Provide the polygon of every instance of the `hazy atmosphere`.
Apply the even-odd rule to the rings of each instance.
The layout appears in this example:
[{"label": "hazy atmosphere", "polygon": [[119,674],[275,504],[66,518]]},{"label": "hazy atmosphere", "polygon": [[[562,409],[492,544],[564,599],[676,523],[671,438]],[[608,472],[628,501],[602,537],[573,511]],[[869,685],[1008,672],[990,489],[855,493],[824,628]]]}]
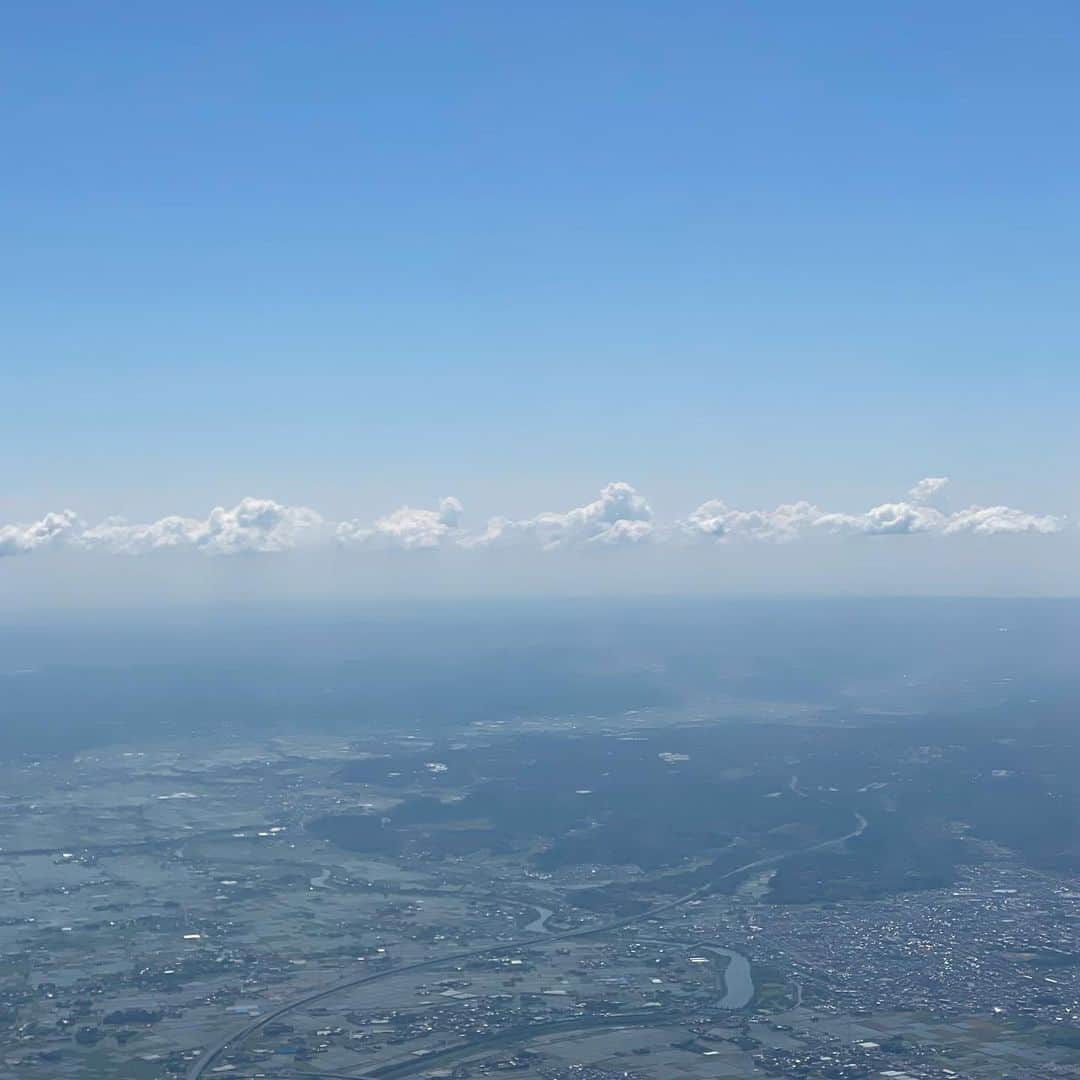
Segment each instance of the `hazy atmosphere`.
[{"label": "hazy atmosphere", "polygon": [[[0,498],[0,557],[0,582],[11,603],[114,602],[229,588],[295,593],[709,590],[1077,594],[1080,505],[1067,463],[1077,459],[1075,332],[1070,287],[1076,242],[1076,141],[1061,137],[1076,107],[1071,6],[1043,3],[1037,23],[997,4],[911,5],[892,12],[839,2],[815,7],[592,5],[534,10],[481,3],[415,11],[391,4],[317,6],[312,19],[282,3],[185,10],[18,6],[7,22],[3,130],[10,154],[0,217],[9,240],[3,307],[4,486]],[[319,546],[336,554],[257,570],[160,560],[139,568],[103,557],[191,549],[210,555],[285,553]],[[390,548],[422,552],[408,564],[376,553]]]},{"label": "hazy atmosphere", "polygon": [[1075,267],[1080,243],[1080,7],[1062,2],[505,2],[15,2],[5,6],[0,46],[0,463],[0,1080],[759,1080],[1054,1080],[1080,1076],[1080,376]]}]

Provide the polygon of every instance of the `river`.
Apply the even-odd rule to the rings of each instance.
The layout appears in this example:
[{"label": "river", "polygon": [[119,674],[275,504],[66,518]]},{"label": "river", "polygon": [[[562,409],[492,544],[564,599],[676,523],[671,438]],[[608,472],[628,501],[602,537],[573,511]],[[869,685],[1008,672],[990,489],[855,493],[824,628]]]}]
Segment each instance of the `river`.
[{"label": "river", "polygon": [[523,928],[524,933],[537,933],[546,932],[546,921],[554,914],[552,910],[537,905],[533,905],[534,909],[538,912],[538,916]]},{"label": "river", "polygon": [[727,957],[729,962],[724,973],[725,987],[725,994],[718,1004],[725,1009],[741,1009],[746,1007],[753,998],[755,989],[752,977],[750,961],[744,955],[724,947],[713,945],[699,945],[702,950],[714,955]]}]

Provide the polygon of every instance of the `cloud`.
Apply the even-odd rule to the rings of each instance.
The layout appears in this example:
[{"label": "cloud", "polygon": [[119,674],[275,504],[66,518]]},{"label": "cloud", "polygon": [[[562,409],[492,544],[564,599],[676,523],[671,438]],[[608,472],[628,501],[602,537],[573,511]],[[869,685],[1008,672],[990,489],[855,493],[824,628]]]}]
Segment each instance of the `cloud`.
[{"label": "cloud", "polygon": [[973,507],[949,515],[925,502],[949,482],[946,477],[930,477],[921,480],[910,489],[911,501],[884,502],[860,513],[825,511],[806,501],[782,505],[770,510],[734,510],[718,499],[706,502],[676,526],[676,532],[684,537],[722,541],[741,539],[783,542],[818,533],[876,536],[897,536],[931,533],[947,536],[961,534],[995,535],[1009,533],[1053,533],[1062,530],[1062,519],[1003,506]]},{"label": "cloud", "polygon": [[813,523],[816,528],[822,528],[837,532],[861,533],[867,535],[902,535],[940,530],[947,519],[940,511],[917,503],[904,502],[878,504],[862,514],[847,514],[841,513],[823,514]]},{"label": "cloud", "polygon": [[403,507],[377,520],[370,527],[357,521],[342,522],[337,526],[336,536],[339,543],[347,547],[371,545],[387,548],[428,549],[437,547],[459,532],[463,509],[462,505],[455,497],[441,498],[437,511]]},{"label": "cloud", "polygon": [[805,501],[782,505],[772,510],[738,510],[729,508],[722,500],[710,500],[697,508],[678,528],[684,536],[722,540],[740,538],[781,542],[793,540],[822,518],[823,512],[810,503]]},{"label": "cloud", "polygon": [[496,517],[489,520],[485,532],[465,540],[465,546],[484,547],[518,544],[534,544],[546,550],[575,545],[623,546],[637,544],[651,539],[654,531],[653,513],[647,501],[630,485],[624,482],[613,482],[604,487],[595,501],[564,512],[544,512],[532,518],[518,520]]},{"label": "cloud", "polygon": [[716,498],[703,503],[685,518],[665,525],[658,524],[647,499],[626,482],[609,483],[592,502],[562,512],[548,511],[523,519],[492,517],[481,532],[464,529],[462,504],[452,496],[441,499],[434,510],[404,506],[368,524],[354,519],[332,524],[313,509],[249,497],[230,508],[217,507],[204,518],[171,515],[143,524],[111,518],[89,528],[72,510],[50,513],[32,523],[0,525],[0,556],[26,554],[46,547],[64,547],[131,555],[170,549],[191,549],[214,555],[282,552],[335,541],[343,548],[419,550],[447,547],[477,551],[502,546],[530,546],[541,550],[631,546],[644,543],[733,542],[788,543],[814,536],[903,536],[928,533],[944,537],[1055,533],[1064,528],[1064,519],[1001,505],[972,507],[949,514],[926,502],[947,483],[943,476],[919,480],[905,500],[883,502],[861,512],[827,511],[807,501],[785,503],[771,509],[737,509]]},{"label": "cloud", "polygon": [[1049,534],[1061,531],[1061,521],[1053,516],[1033,514],[1005,506],[978,507],[974,506],[948,516],[943,532],[947,534],[973,533],[979,535],[989,535],[1027,533]]},{"label": "cloud", "polygon": [[18,523],[0,526],[0,556],[24,554],[49,545],[62,542],[82,529],[82,522],[72,510],[65,510],[60,512],[52,512],[35,522],[23,524]]},{"label": "cloud", "polygon": [[931,498],[949,484],[949,477],[926,477],[917,482],[908,492],[909,497],[916,502],[922,502]]},{"label": "cloud", "polygon": [[77,547],[101,549],[118,554],[136,554],[168,548],[192,548],[223,555],[290,551],[307,539],[315,539],[323,523],[322,517],[312,509],[282,505],[272,500],[247,497],[231,508],[217,507],[204,519],[171,515],[147,524],[130,524],[123,520],[114,518],[81,532],[72,541]]},{"label": "cloud", "polygon": [[945,519],[938,510],[912,503],[883,503],[862,513],[827,512],[806,501],[779,505],[776,509],[756,510],[737,510],[716,499],[703,504],[679,525],[679,532],[691,538],[711,538],[719,541],[740,539],[776,542],[789,542],[808,535],[815,531],[841,534],[900,535],[940,529]]}]

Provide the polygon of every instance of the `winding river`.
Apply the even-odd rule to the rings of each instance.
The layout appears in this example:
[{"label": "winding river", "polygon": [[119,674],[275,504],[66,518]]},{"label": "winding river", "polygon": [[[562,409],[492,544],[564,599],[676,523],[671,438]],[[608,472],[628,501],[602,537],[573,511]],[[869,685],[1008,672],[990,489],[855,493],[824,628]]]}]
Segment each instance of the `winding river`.
[{"label": "winding river", "polygon": [[745,1008],[753,998],[755,990],[751,970],[751,964],[747,957],[731,949],[712,944],[696,946],[703,951],[713,955],[727,957],[729,962],[724,973],[725,994],[718,1004],[723,1008],[735,1010]]}]

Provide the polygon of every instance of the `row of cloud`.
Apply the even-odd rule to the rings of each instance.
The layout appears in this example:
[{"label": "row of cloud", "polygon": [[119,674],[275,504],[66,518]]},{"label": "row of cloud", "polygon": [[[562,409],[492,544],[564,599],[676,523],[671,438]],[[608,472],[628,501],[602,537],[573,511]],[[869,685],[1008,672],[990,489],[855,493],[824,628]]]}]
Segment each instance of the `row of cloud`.
[{"label": "row of cloud", "polygon": [[1063,529],[1063,519],[1000,505],[971,507],[950,513],[929,503],[949,482],[944,476],[921,479],[902,500],[880,504],[858,513],[826,511],[804,500],[763,510],[737,510],[716,499],[703,503],[685,519],[659,524],[646,498],[625,482],[608,483],[593,502],[562,512],[546,512],[527,519],[491,518],[482,530],[471,531],[463,526],[464,508],[456,498],[443,498],[435,509],[404,507],[370,523],[355,521],[331,522],[312,509],[247,497],[231,508],[215,508],[205,519],[170,515],[150,523],[134,524],[113,517],[90,527],[70,510],[48,514],[34,523],[0,525],[0,557],[59,547],[132,555],[166,549],[194,549],[214,554],[267,553],[331,544],[350,549],[373,548],[411,550],[450,547],[473,550],[509,546],[529,546],[545,550],[569,547],[747,541],[789,542],[814,535],[957,535],[1050,534]]}]

